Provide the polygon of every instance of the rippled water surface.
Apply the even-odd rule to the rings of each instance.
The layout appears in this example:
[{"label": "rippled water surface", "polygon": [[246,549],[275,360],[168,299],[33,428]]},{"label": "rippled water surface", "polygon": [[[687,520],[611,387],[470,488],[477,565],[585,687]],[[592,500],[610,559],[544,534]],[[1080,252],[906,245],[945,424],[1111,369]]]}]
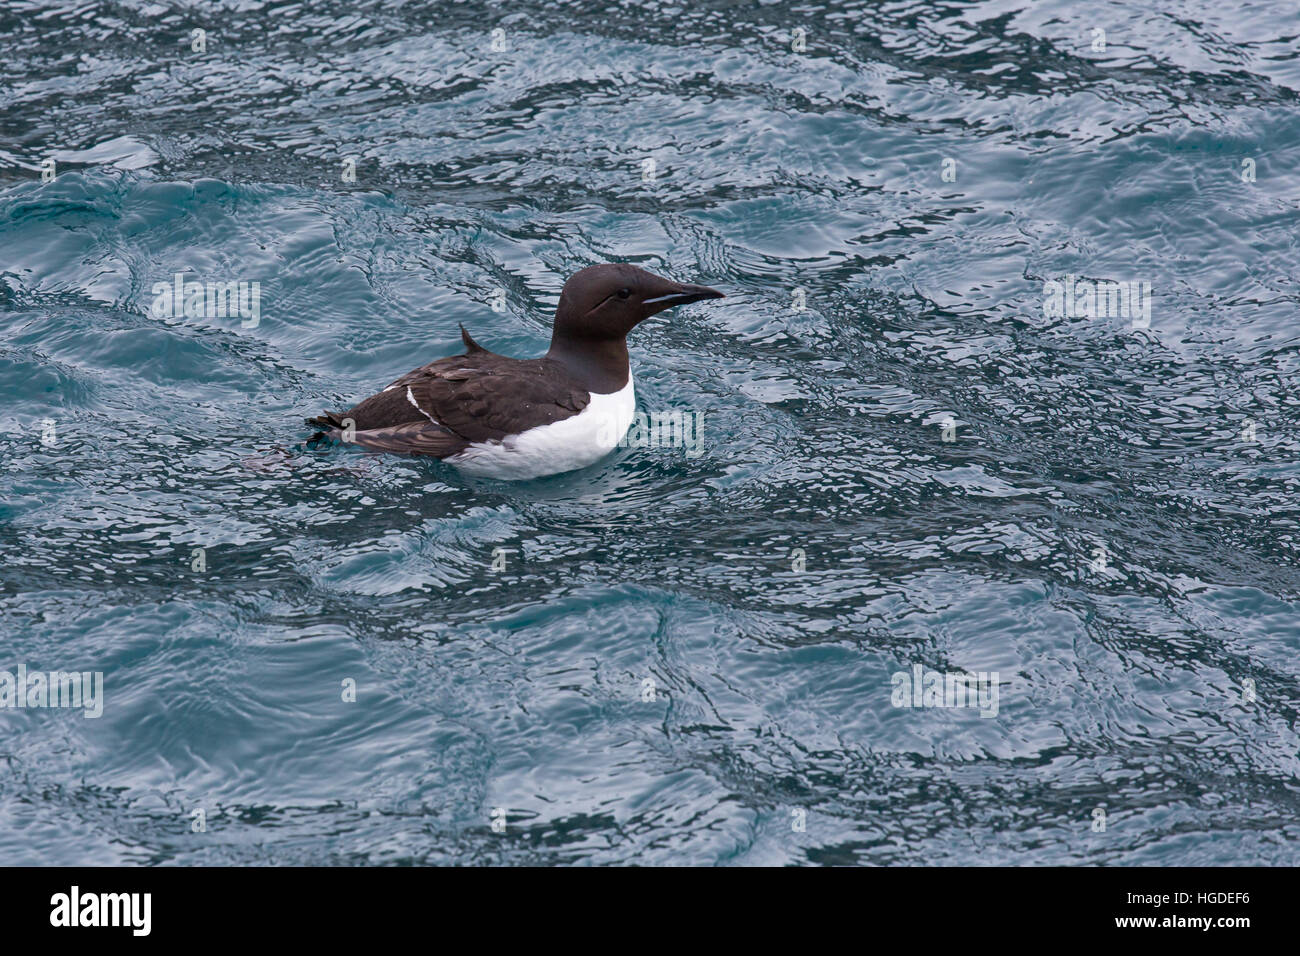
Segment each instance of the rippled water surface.
[{"label": "rippled water surface", "polygon": [[[103,671],[105,711],[0,709],[0,854],[8,863],[1299,864],[1300,404],[1300,6],[1199,2],[595,3],[4,3],[0,7],[0,519],[0,667]],[[584,264],[626,260],[729,294],[646,322],[630,340],[640,408],[698,414],[701,450],[625,447],[586,471],[520,484],[468,480],[440,462],[305,446],[304,416],[347,406],[418,364],[460,350],[458,322],[496,352],[539,355],[563,279]],[[260,320],[155,315],[154,288],[175,276],[260,282]],[[1045,309],[1045,282],[1067,276],[1150,283],[1150,324]],[[893,674],[997,672],[998,710],[893,706]]]}]

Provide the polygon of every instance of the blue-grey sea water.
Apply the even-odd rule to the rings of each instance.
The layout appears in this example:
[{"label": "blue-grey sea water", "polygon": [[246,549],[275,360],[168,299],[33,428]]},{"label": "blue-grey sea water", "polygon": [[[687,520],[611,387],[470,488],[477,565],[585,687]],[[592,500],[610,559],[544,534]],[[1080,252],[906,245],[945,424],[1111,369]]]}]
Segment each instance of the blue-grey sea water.
[{"label": "blue-grey sea water", "polygon": [[[1300,6],[1295,2],[976,0],[873,2],[219,2],[2,0],[0,16],[0,670],[101,672],[102,716],[73,708],[0,707],[0,860],[10,864],[1300,864],[1300,395]],[[541,355],[564,277],[610,259],[727,292],[645,322],[629,340],[641,412],[683,412],[699,429],[699,445],[624,446],[587,470],[519,484],[467,479],[441,462],[306,445],[305,416],[348,407],[417,365],[461,350],[459,323],[495,352]],[[249,282],[246,315],[156,307],[178,272],[186,282]],[[919,672],[983,676],[990,708],[899,692]],[[1087,304],[1082,289],[1119,282],[1130,316]]]}]

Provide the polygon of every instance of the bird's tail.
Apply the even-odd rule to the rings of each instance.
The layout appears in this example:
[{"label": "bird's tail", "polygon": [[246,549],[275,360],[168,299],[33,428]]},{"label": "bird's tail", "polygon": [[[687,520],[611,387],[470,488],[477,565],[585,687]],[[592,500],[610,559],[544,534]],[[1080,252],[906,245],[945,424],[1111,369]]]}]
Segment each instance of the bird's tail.
[{"label": "bird's tail", "polygon": [[306,419],[307,424],[325,428],[343,428],[344,426],[337,413],[327,412],[321,415]]},{"label": "bird's tail", "polygon": [[314,447],[322,443],[334,439],[344,427],[342,420],[337,413],[327,412],[321,415],[305,419],[306,423],[322,429],[317,431],[306,440],[307,447]]}]

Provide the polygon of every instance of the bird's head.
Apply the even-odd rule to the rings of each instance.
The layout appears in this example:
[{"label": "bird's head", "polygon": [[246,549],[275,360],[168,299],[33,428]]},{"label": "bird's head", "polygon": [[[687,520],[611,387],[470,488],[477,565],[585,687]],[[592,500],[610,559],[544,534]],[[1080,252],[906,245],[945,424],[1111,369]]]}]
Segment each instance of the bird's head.
[{"label": "bird's head", "polygon": [[671,307],[707,299],[724,297],[723,293],[705,286],[674,282],[632,265],[606,263],[583,268],[568,279],[563,288],[555,318],[555,335],[574,341],[620,341],[638,324],[655,314]]}]

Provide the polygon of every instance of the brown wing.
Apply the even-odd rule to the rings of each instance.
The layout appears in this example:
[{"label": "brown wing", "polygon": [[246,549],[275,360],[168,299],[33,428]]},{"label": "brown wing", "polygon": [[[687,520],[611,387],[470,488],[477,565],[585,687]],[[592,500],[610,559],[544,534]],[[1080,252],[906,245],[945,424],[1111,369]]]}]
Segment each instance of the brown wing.
[{"label": "brown wing", "polygon": [[466,337],[469,350],[466,355],[444,358],[402,376],[381,392],[364,400],[347,412],[328,414],[309,421],[332,428],[342,428],[346,418],[354,422],[356,443],[381,450],[398,451],[446,457],[463,450],[470,443],[489,441],[564,419],[580,412],[590,401],[589,393],[574,381],[560,365],[548,359],[516,360],[483,350]]},{"label": "brown wing", "polygon": [[413,413],[442,425],[471,442],[497,440],[532,428],[568,418],[584,409],[591,400],[588,391],[577,384],[559,364],[546,359],[519,361],[488,353],[472,353],[466,356],[444,359],[407,374],[394,383]]}]

